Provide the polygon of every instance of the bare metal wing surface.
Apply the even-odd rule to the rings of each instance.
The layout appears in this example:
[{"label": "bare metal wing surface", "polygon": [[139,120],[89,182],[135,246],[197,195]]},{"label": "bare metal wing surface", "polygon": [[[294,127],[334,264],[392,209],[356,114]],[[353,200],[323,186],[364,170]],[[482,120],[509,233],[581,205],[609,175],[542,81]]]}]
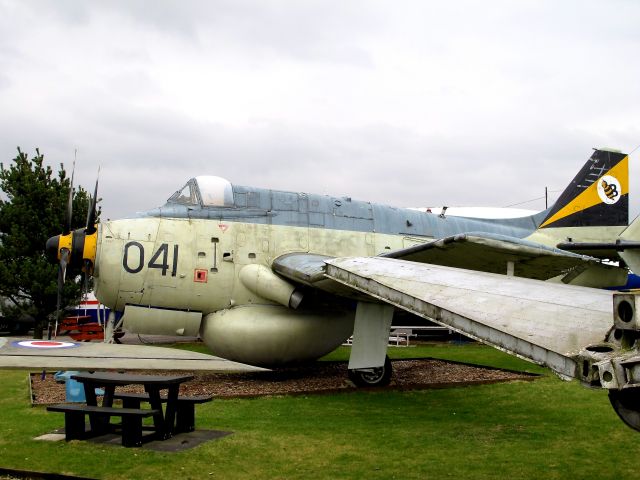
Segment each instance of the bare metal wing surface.
[{"label": "bare metal wing surface", "polygon": [[301,253],[291,253],[280,256],[271,264],[274,271],[287,278],[306,285],[311,286],[326,279],[325,274],[325,261],[333,257],[323,255],[303,252]]},{"label": "bare metal wing surface", "polygon": [[598,269],[599,274],[619,275],[618,284],[623,284],[626,276],[626,270],[602,265],[598,259],[546,246],[539,243],[502,235],[486,233],[464,233],[380,255],[382,257],[400,259],[499,274],[511,274],[521,277],[546,280],[561,274],[567,284],[578,274],[588,269]]},{"label": "bare metal wing surface", "polygon": [[93,343],[64,341],[30,340],[6,337],[0,339],[0,369],[20,369],[31,368],[55,370],[66,370],[70,369],[83,370],[115,369],[122,370],[185,370],[219,372],[239,372],[264,371],[265,369],[231,361],[210,355],[164,347],[110,344],[97,342]]},{"label": "bare metal wing surface", "polygon": [[326,261],[332,259],[329,256],[303,252],[299,253],[296,252],[283,255],[274,260],[271,266],[274,272],[296,283],[312,287],[338,296],[359,299],[366,299],[366,296],[351,288],[333,280],[325,275],[326,271]]},{"label": "bare metal wing surface", "polygon": [[[625,283],[627,274],[626,269],[605,265],[595,258],[570,252],[533,242],[512,237],[483,233],[485,234],[461,234],[419,244],[379,255],[379,257],[405,260],[414,262],[461,268],[483,272],[514,275],[519,277],[546,280],[556,277],[563,283],[571,283],[577,278],[581,278],[579,285],[590,286],[586,273],[591,273],[591,279],[596,282],[608,277],[611,285],[621,285]],[[324,275],[324,261],[331,257],[308,253],[290,253],[277,258],[272,265],[274,271],[290,280],[344,296],[349,296],[348,292],[329,283]]]},{"label": "bare metal wing surface", "polygon": [[327,276],[343,284],[401,308],[439,323],[501,349],[549,367],[562,376],[572,378],[578,376],[578,356],[586,346],[602,344],[612,326],[612,293],[602,290],[554,284],[533,280],[392,259],[360,257],[327,260]]}]

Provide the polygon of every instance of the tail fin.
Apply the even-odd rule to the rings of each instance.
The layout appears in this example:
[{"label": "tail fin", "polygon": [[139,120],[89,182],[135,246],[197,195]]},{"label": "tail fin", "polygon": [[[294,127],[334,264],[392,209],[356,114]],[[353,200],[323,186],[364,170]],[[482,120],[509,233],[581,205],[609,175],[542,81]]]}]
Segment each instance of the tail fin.
[{"label": "tail fin", "polygon": [[603,149],[594,149],[594,153],[582,168],[549,211],[539,228],[577,227],[594,226],[626,226],[628,222],[628,189],[629,185],[628,166],[628,155],[618,151]]}]

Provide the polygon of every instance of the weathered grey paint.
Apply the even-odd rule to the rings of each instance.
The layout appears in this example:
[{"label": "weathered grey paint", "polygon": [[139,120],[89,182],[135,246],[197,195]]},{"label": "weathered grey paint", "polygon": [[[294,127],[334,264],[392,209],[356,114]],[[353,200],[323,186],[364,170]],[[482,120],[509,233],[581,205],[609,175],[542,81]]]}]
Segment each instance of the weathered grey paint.
[{"label": "weathered grey paint", "polygon": [[411,209],[399,208],[341,197],[289,192],[241,186],[233,186],[235,207],[203,207],[199,205],[187,205],[168,203],[162,207],[144,212],[138,215],[156,217],[229,220],[251,223],[380,233],[384,234],[439,238],[462,232],[488,232],[520,238],[530,235],[537,227],[544,217],[544,212],[528,217],[509,219],[477,219],[447,216],[440,216]]}]

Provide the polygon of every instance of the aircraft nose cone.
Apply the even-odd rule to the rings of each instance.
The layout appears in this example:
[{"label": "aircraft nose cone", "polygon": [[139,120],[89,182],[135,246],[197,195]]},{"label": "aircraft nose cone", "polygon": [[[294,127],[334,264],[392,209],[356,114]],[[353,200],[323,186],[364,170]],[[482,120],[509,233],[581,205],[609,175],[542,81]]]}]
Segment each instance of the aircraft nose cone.
[{"label": "aircraft nose cone", "polygon": [[60,235],[58,235],[48,239],[46,243],[45,252],[46,256],[50,263],[54,263],[54,264],[58,263],[58,251],[59,247]]}]

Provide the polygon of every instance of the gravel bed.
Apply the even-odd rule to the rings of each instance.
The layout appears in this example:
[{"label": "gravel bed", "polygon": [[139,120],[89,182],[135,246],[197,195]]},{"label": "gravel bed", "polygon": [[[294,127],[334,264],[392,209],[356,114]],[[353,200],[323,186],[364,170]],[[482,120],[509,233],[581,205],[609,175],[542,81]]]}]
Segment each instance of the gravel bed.
[{"label": "gravel bed", "polygon": [[[195,374],[195,379],[181,386],[180,395],[212,394],[217,397],[251,397],[269,395],[279,395],[325,393],[348,390],[357,388],[347,379],[347,362],[318,362],[307,366],[293,367],[264,372],[237,374],[225,374],[182,372]],[[472,384],[535,379],[535,375],[501,370],[431,359],[393,360],[394,373],[389,388],[401,390],[406,389],[439,388]],[[65,384],[56,383],[52,373],[46,373],[44,380],[39,372],[31,374],[32,399],[34,404],[49,404],[65,402]],[[142,392],[142,386],[119,387],[119,391]],[[158,373],[142,371],[138,373]]]}]

